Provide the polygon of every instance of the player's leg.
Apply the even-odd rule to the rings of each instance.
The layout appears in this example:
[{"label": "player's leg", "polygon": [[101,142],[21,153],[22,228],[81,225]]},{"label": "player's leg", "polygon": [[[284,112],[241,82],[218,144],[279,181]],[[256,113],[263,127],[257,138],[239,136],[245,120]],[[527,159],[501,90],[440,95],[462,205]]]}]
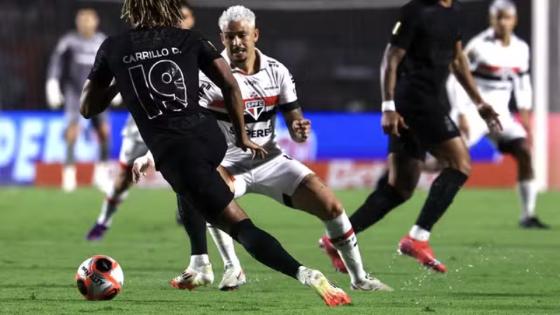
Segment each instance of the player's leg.
[{"label": "player's leg", "polygon": [[188,267],[178,276],[171,280],[170,283],[174,288],[191,290],[197,287],[207,285],[213,283],[214,277],[212,266],[209,259],[208,254],[206,232],[206,221],[199,211],[195,209],[191,202],[177,194],[178,215],[190,241],[191,254]]},{"label": "player's leg", "polygon": [[132,185],[132,177],[131,168],[135,159],[146,154],[148,149],[144,143],[131,137],[123,137],[119,157],[120,167],[117,175],[111,187],[107,191],[101,207],[100,213],[94,225],[85,237],[89,240],[101,240],[111,225],[113,217],[117,211],[120,204],[126,199],[129,190]]},{"label": "player's leg", "polygon": [[233,200],[224,210],[214,223],[219,227],[230,234],[235,239],[258,261],[273,269],[293,278],[308,286],[314,288],[328,306],[332,306],[341,305],[350,303],[350,298],[340,289],[332,285],[321,272],[305,267],[291,256],[273,236],[255,226],[243,210]]},{"label": "player's leg", "polygon": [[[324,222],[326,230],[326,235],[321,239],[325,247],[332,245],[339,253],[351,279],[352,288],[360,290],[372,291],[375,290],[391,290],[390,288],[378,280],[368,275],[364,269],[360,251],[358,245],[357,239],[349,219],[341,203],[331,190],[314,174],[308,174],[297,187],[290,199],[293,207],[304,211],[314,215]],[[291,160],[285,163],[285,169],[290,169],[289,164],[299,164],[299,162]],[[297,169],[297,165],[293,165],[294,173],[298,173]]]},{"label": "player's leg", "polygon": [[81,130],[81,116],[79,112],[79,103],[80,91],[75,91],[70,88],[65,88],[64,93],[65,100],[64,107],[66,124],[67,124],[64,135],[66,145],[65,158],[62,176],[62,187],[63,191],[68,192],[74,191],[77,186],[77,175],[75,163],[75,145]]},{"label": "player's leg", "polygon": [[79,120],[70,120],[66,128],[64,136],[65,136],[66,150],[65,159],[63,168],[62,179],[62,189],[67,192],[70,192],[76,189],[77,185],[77,178],[75,162],[75,144],[80,131],[80,127]]},{"label": "player's leg", "polygon": [[433,183],[431,187],[426,201],[415,224],[407,235],[400,240],[399,247],[399,251],[403,254],[411,256],[415,258],[422,264],[439,272],[446,272],[447,268],[440,262],[436,258],[429,244],[429,239],[432,228],[437,221],[441,218],[452,202],[455,196],[466,181],[470,172],[470,155],[463,140],[457,136],[438,145],[432,150],[432,154],[447,165]]},{"label": "player's leg", "polygon": [[421,229],[421,234],[427,235],[420,238],[427,240],[429,237],[429,232],[432,228],[434,224],[438,221],[448,208],[457,193],[466,181],[470,173],[471,169],[470,155],[464,142],[460,137],[456,137],[439,144],[431,151],[438,159],[447,165],[433,183],[423,208],[417,221],[417,227]]},{"label": "player's leg", "polygon": [[521,137],[510,140],[503,139],[502,141],[498,141],[498,146],[501,152],[511,154],[517,162],[518,186],[522,212],[520,222],[520,226],[524,228],[538,228],[545,229],[550,227],[540,221],[536,215],[536,204],[538,192],[534,177],[534,173],[531,149],[525,137]]},{"label": "player's leg", "polygon": [[93,181],[95,185],[103,191],[107,190],[110,184],[109,173],[109,166],[108,164],[110,151],[110,128],[107,117],[107,113],[102,113],[92,118],[92,125],[97,135],[99,143],[99,159],[95,166],[94,173]]},{"label": "player's leg", "polygon": [[[205,221],[203,227],[198,223],[201,216],[195,209],[194,204],[187,199],[181,198],[177,195],[178,207],[178,219],[185,229],[190,239],[191,245],[191,258],[189,266],[186,271],[190,271],[191,275],[193,271],[209,269],[205,267],[209,263],[207,256],[199,257],[202,253],[206,254],[206,235],[204,229],[206,225],[219,252],[224,264],[224,273],[219,285],[219,289],[224,291],[233,290],[246,283],[246,278],[235,251],[233,239],[228,234],[213,226]],[[184,272],[181,276],[175,278],[171,284],[175,287],[194,287],[199,286],[194,284],[199,279],[195,276],[187,277]],[[233,177],[221,166],[217,170],[232,192],[234,191]],[[202,250],[202,244],[204,244],[204,250]],[[201,247],[196,245],[201,243]],[[201,283],[203,285],[208,283]]]}]

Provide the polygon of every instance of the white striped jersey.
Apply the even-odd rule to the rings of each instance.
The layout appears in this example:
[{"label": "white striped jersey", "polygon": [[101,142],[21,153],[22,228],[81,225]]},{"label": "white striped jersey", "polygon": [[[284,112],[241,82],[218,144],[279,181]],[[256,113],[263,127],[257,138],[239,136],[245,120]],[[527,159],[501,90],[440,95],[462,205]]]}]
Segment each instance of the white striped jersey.
[{"label": "white striped jersey", "polygon": [[[254,74],[248,75],[238,68],[233,68],[232,72],[240,88],[245,107],[245,118],[247,133],[252,141],[262,146],[269,152],[269,156],[276,156],[282,152],[275,140],[275,120],[277,110],[286,111],[298,108],[297,97],[294,81],[288,69],[281,63],[257,50],[260,67]],[[203,73],[199,73],[200,85],[199,95],[200,99],[199,104],[214,113],[229,145],[225,160],[227,164],[245,161],[251,158],[251,153],[242,151],[239,147],[235,146],[235,136],[232,129],[232,125],[226,110],[221,90],[207,77]],[[225,50],[222,55],[230,65],[231,63]]]},{"label": "white striped jersey", "polygon": [[[484,100],[494,107],[499,115],[510,116],[509,103],[512,91],[519,109],[530,109],[532,105],[532,87],[529,73],[530,57],[530,50],[528,44],[513,34],[509,46],[504,46],[501,40],[495,38],[493,29],[487,29],[475,37],[466,45],[465,52],[468,58],[473,76]],[[460,112],[471,103],[466,93],[460,88],[455,88],[456,92],[451,97],[451,104],[456,103]]]}]

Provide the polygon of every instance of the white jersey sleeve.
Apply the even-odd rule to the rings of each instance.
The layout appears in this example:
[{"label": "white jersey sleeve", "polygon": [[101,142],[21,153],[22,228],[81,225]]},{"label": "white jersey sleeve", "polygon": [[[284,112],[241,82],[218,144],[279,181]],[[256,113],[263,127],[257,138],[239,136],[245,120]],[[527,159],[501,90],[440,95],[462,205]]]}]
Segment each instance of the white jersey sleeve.
[{"label": "white jersey sleeve", "polygon": [[513,86],[514,94],[516,101],[518,109],[529,110],[532,108],[532,89],[531,78],[529,72],[530,66],[530,50],[528,45],[524,42],[520,40],[520,44],[522,47],[523,62],[520,71],[519,76],[515,77]]},{"label": "white jersey sleeve", "polygon": [[279,65],[278,71],[280,90],[279,98],[278,102],[282,111],[282,106],[292,104],[298,100],[296,90],[295,81],[292,75],[288,69],[284,65],[280,64]]},{"label": "white jersey sleeve", "polygon": [[220,88],[213,83],[206,75],[201,72],[199,74],[199,105],[206,108],[212,107],[215,102],[223,102],[223,96]]}]

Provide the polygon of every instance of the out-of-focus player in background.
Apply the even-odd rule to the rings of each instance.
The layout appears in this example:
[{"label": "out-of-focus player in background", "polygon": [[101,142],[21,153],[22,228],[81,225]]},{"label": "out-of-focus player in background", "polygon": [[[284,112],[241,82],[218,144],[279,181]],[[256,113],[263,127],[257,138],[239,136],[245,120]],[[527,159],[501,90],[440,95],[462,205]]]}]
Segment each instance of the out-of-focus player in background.
[{"label": "out-of-focus player in background", "polygon": [[[109,228],[112,222],[112,217],[116,212],[120,203],[125,199],[132,184],[132,175],[131,170],[134,160],[144,155],[149,151],[141,136],[133,119],[130,114],[122,131],[122,142],[119,155],[119,161],[120,167],[111,187],[108,190],[101,207],[101,210],[96,222],[86,235],[87,240],[94,241],[102,239],[105,233]],[[181,22],[181,27],[185,29],[191,29],[195,23],[195,18],[192,6],[187,1],[183,1],[181,11],[183,18]]]},{"label": "out-of-focus player in background", "polygon": [[197,32],[181,29],[181,0],[124,0],[122,17],[132,26],[131,30],[105,40],[98,51],[94,66],[83,88],[80,112],[84,117],[89,118],[105,110],[110,100],[119,92],[138,126],[142,138],[153,155],[156,167],[179,195],[193,204],[205,220],[225,231],[240,243],[259,262],[314,289],[328,306],[350,304],[350,299],[343,290],[332,285],[321,272],[305,267],[291,256],[274,237],[255,226],[245,212],[233,199],[233,195],[216,170],[225,155],[227,144],[214,117],[198,105],[199,71],[203,72],[222,92],[226,113],[230,115],[237,145],[244,150],[250,150],[253,156],[265,158],[267,151],[249,138],[246,132],[244,118],[244,105],[239,87],[228,65],[216,50],[214,46]]},{"label": "out-of-focus player in background", "polygon": [[[46,87],[47,102],[50,108],[57,109],[64,104],[65,117],[67,124],[65,131],[66,152],[62,176],[62,189],[67,192],[75,190],[77,186],[74,146],[81,131],[82,119],[79,114],[80,98],[82,87],[94,62],[96,53],[101,44],[106,37],[103,33],[98,32],[99,20],[96,10],[89,8],[84,8],[77,11],[75,22],[76,30],[68,33],[59,40],[51,57],[48,69]],[[103,190],[109,186],[109,178],[107,161],[109,157],[109,127],[106,114],[101,114],[93,118],[92,124],[97,134],[100,146],[99,161],[94,168],[93,183]]]},{"label": "out-of-focus player in background", "polygon": [[[446,166],[431,186],[427,199],[415,224],[399,243],[398,248],[400,253],[416,258],[418,262],[438,272],[447,272],[446,266],[437,260],[429,243],[432,228],[444,214],[469,176],[471,167],[470,155],[457,127],[448,115],[448,108],[443,100],[446,96],[445,83],[451,68],[491,130],[500,130],[500,123],[492,107],[483,100],[478,91],[462,48],[462,14],[459,2],[451,0],[412,0],[400,9],[401,15],[392,32],[392,36],[383,58],[381,73],[383,103],[382,126],[385,132],[390,134],[388,163],[389,167],[388,182],[376,189],[350,218],[355,231],[359,233],[380,220],[389,212],[411,198],[418,182],[422,165],[428,151]],[[331,251],[330,256],[333,261],[339,258]]]},{"label": "out-of-focus player in background", "polygon": [[[518,186],[522,209],[520,223],[521,228],[530,228],[545,229],[549,227],[540,221],[535,212],[538,190],[534,178],[533,162],[531,150],[532,134],[531,129],[530,114],[532,106],[532,87],[529,73],[530,59],[530,50],[528,44],[513,33],[517,23],[517,11],[516,6],[511,0],[495,0],[489,8],[490,22],[490,27],[475,37],[466,45],[465,52],[469,61],[471,70],[482,97],[489,102],[500,116],[503,130],[496,133],[490,133],[486,125],[479,116],[469,97],[452,75],[448,82],[448,91],[451,105],[458,113],[458,126],[466,137],[468,145],[472,146],[479,142],[482,137],[488,136],[496,146],[500,152],[513,156],[517,163],[518,181]],[[516,120],[508,107],[513,93],[521,121]]]},{"label": "out-of-focus player in background", "polygon": [[[236,199],[247,193],[258,193],[269,197],[289,207],[302,210],[318,217],[325,225],[328,237],[339,251],[350,275],[351,287],[356,290],[373,291],[391,289],[365,272],[354,232],[342,205],[331,190],[306,166],[284,154],[275,140],[275,125],[276,113],[278,109],[282,114],[293,140],[300,143],[306,141],[310,132],[310,121],[304,118],[298,99],[294,81],[288,69],[278,61],[267,56],[255,47],[259,37],[259,30],[255,24],[255,13],[243,6],[233,6],[224,11],[219,20],[222,42],[227,49],[221,55],[232,67],[233,74],[240,87],[245,105],[245,120],[247,124],[247,133],[252,141],[264,147],[269,154],[263,159],[254,159],[249,152],[245,152],[236,146],[232,123],[224,107],[224,97],[218,86],[202,73],[200,75],[200,105],[211,111],[218,120],[220,127],[228,142],[228,150],[221,166],[232,182]],[[192,258],[188,268],[180,275],[172,280],[172,286],[179,288],[190,288],[206,283],[195,281],[214,278],[203,274],[210,275],[212,271],[207,256],[204,260],[197,256]],[[210,227],[211,233],[220,250],[226,268],[224,279],[229,278],[228,274],[237,277],[244,277],[234,250],[232,238],[214,227]],[[181,202],[181,210],[186,221],[194,221],[195,206],[183,198]],[[204,225],[200,225],[200,233],[204,233]],[[224,290],[224,285],[220,284],[220,288]]]}]

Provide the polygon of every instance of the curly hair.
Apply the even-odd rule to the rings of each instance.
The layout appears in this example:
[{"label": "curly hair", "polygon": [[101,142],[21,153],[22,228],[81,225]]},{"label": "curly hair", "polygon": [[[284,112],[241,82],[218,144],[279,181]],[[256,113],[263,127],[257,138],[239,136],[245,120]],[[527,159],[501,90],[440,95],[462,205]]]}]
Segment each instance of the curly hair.
[{"label": "curly hair", "polygon": [[187,0],[125,0],[121,12],[121,18],[130,24],[136,27],[147,27],[170,26],[172,27],[177,25],[182,19],[181,9],[184,7],[191,8],[191,6]]}]

